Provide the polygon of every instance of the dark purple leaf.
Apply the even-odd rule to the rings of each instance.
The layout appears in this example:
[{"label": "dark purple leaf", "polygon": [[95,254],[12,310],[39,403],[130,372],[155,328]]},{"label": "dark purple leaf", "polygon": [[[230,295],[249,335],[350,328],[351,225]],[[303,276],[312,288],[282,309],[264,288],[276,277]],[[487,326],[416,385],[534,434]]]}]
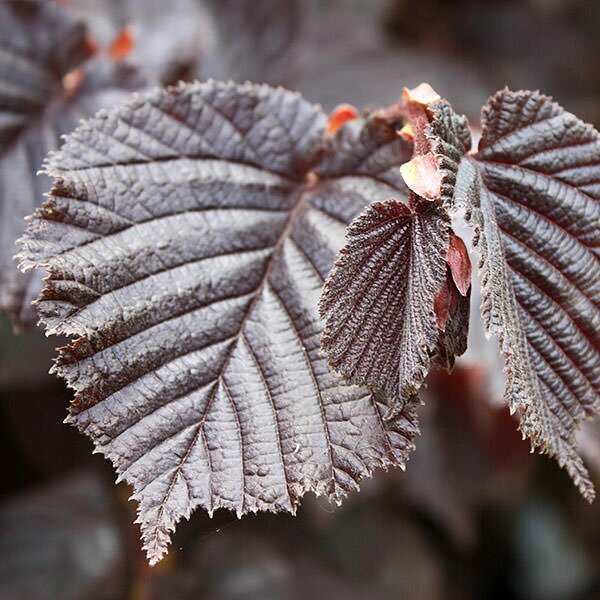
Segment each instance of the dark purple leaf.
[{"label": "dark purple leaf", "polygon": [[556,458],[569,473],[584,497],[591,501],[595,492],[576,448],[575,435],[582,420],[592,417],[599,411],[600,368],[600,136],[594,128],[585,124],[550,99],[535,92],[512,92],[505,89],[491,98],[482,115],[483,130],[478,153],[464,161],[457,186],[457,197],[467,200],[479,240],[483,273],[483,315],[488,331],[498,337],[505,360],[507,379],[505,398],[511,410],[520,413],[522,433],[530,439],[533,447]]},{"label": "dark purple leaf", "polygon": [[30,2],[2,2],[0,6],[0,156],[0,307],[6,309],[17,325],[33,325],[37,319],[31,303],[41,289],[41,272],[19,273],[13,259],[16,249],[14,243],[25,227],[24,217],[32,212],[41,202],[50,185],[48,177],[35,177],[48,151],[58,147],[61,135],[73,129],[81,118],[95,113],[98,109],[123,100],[131,90],[142,85],[142,81],[129,67],[90,62],[81,70],[71,70],[87,58],[89,49],[83,26],[73,21],[57,7],[50,4]]},{"label": "dark purple leaf", "polygon": [[326,282],[320,302],[320,312],[326,323],[321,345],[328,356],[330,365],[350,382],[364,384],[381,391],[392,403],[392,407],[402,407],[419,389],[431,366],[431,357],[438,342],[438,330],[434,308],[434,298],[445,282],[449,226],[449,220],[437,204],[421,203],[413,210],[396,199],[373,203],[348,226],[346,244],[341,251]]},{"label": "dark purple leaf", "polygon": [[75,336],[74,342],[62,349],[54,369],[76,392],[69,419],[93,440],[98,450],[111,459],[120,476],[134,486],[145,548],[152,563],[163,557],[176,523],[199,506],[211,513],[222,506],[241,514],[257,510],[294,511],[304,492],[313,491],[337,503],[377,467],[405,464],[417,427],[413,401],[393,420],[383,422],[386,407],[363,388],[344,386],[319,353],[321,327],[316,306],[322,283],[343,240],[345,225],[370,202],[405,193],[385,181],[406,157],[406,146],[390,135],[370,140],[371,120],[360,121],[353,143],[361,159],[353,166],[348,153],[336,176],[329,173],[335,165],[320,156],[347,138],[343,129],[325,145],[326,115],[294,93],[263,86],[224,84],[212,81],[155,92],[84,123],[47,162],[46,171],[55,178],[51,196],[32,221],[21,243],[23,267],[45,267],[50,274],[37,306],[48,332]]},{"label": "dark purple leaf", "polygon": [[[388,109],[373,113],[371,139],[386,132],[382,125],[392,121],[396,145],[411,147],[404,138],[414,138],[414,157],[400,168],[384,175],[398,187],[397,179],[403,177],[410,189],[408,206],[394,199],[372,204],[347,228],[347,240],[326,282],[320,304],[321,314],[326,323],[322,344],[331,366],[350,382],[365,385],[380,392],[390,405],[391,415],[417,393],[434,361],[451,368],[456,353],[465,352],[468,323],[469,301],[465,298],[458,303],[456,285],[446,277],[450,271],[449,240],[451,229],[446,209],[451,203],[455,179],[461,157],[468,147],[466,119],[454,115],[446,101],[441,100],[428,84],[423,84],[412,90],[405,89],[402,101]],[[353,132],[351,121],[340,133],[337,151],[329,160],[331,170],[338,169],[359,153],[350,154],[342,140]],[[399,134],[402,117],[408,117],[411,135]],[[380,152],[368,156],[375,163],[385,158]],[[466,274],[461,272],[461,288],[467,293]],[[448,148],[448,158],[439,152]]]}]

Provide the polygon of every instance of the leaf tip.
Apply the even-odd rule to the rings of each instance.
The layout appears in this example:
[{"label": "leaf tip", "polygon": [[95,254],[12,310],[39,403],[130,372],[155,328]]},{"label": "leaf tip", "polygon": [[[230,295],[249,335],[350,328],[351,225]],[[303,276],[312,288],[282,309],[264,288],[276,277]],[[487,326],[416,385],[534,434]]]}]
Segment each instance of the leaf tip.
[{"label": "leaf tip", "polygon": [[408,102],[415,102],[424,106],[428,106],[442,99],[439,94],[437,94],[430,84],[423,82],[413,89],[404,88],[403,93],[403,99]]},{"label": "leaf tip", "polygon": [[360,118],[360,114],[356,108],[349,104],[340,104],[330,114],[327,125],[327,136],[333,136],[348,122]]},{"label": "leaf tip", "polygon": [[134,47],[134,37],[131,28],[125,27],[115,37],[107,50],[109,58],[116,61],[123,59],[129,55],[130,55]]}]

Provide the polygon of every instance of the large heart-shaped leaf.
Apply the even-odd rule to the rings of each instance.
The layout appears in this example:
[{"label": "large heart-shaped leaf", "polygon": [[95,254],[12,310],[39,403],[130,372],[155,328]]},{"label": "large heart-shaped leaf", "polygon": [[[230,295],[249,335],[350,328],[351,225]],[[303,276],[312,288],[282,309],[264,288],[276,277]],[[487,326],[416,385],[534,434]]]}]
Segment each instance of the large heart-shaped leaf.
[{"label": "large heart-shaped leaf", "polygon": [[600,407],[600,136],[594,128],[583,123],[549,98],[534,92],[514,92],[503,90],[490,99],[482,114],[483,131],[478,153],[464,160],[457,185],[457,196],[468,203],[474,224],[479,234],[483,268],[483,315],[488,331],[498,336],[506,365],[507,381],[505,397],[512,411],[519,411],[522,433],[531,439],[532,445],[556,458],[567,470],[583,495],[590,501],[594,496],[594,490],[576,447],[575,434],[581,421],[597,413]]},{"label": "large heart-shaped leaf", "polygon": [[141,86],[143,82],[133,69],[124,65],[110,65],[92,61],[82,70],[72,70],[90,55],[84,27],[71,19],[57,7],[47,3],[25,2],[0,2],[0,307],[6,309],[17,325],[35,324],[36,316],[30,304],[42,288],[41,272],[19,273],[12,256],[16,253],[15,241],[24,229],[24,217],[37,208],[51,185],[48,177],[35,177],[48,151],[59,146],[59,136],[73,129],[82,117],[94,114],[98,109],[123,100],[132,90]]},{"label": "large heart-shaped leaf", "polygon": [[[303,493],[313,491],[337,502],[376,467],[404,464],[416,433],[415,400],[391,421],[382,421],[386,408],[362,388],[343,385],[319,354],[320,324],[316,306],[322,283],[343,240],[345,225],[370,202],[405,195],[396,168],[410,156],[410,145],[396,136],[396,123],[374,118],[356,121],[325,142],[326,115],[294,93],[263,86],[225,84],[209,81],[150,94],[83,124],[48,161],[45,169],[56,180],[48,201],[37,213],[21,243],[24,268],[45,267],[50,274],[37,306],[48,332],[77,336],[70,345],[62,349],[54,369],[77,391],[69,417],[112,460],[121,478],[133,484],[145,548],[152,563],[162,558],[176,523],[200,505],[211,513],[222,506],[240,514],[256,510],[294,511]],[[326,160],[342,146],[346,149],[346,161]],[[353,161],[347,140],[352,139],[357,156]]]}]

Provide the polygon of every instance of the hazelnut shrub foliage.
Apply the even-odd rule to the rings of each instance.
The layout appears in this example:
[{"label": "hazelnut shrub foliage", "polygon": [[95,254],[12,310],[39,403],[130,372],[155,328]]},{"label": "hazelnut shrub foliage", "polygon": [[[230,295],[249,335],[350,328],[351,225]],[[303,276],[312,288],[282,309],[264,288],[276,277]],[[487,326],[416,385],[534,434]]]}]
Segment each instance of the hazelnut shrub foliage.
[{"label": "hazelnut shrub foliage", "polygon": [[533,447],[556,458],[586,499],[593,500],[594,490],[574,442],[580,422],[598,413],[600,378],[600,138],[598,132],[538,92],[502,90],[489,99],[482,112],[480,145],[472,150],[468,122],[425,84],[406,92],[396,105],[362,115],[346,105],[329,116],[296,93],[265,85],[224,83],[211,80],[147,92],[81,123],[45,161],[43,173],[54,181],[45,203],[33,213],[18,247],[21,270],[46,269],[47,275],[35,306],[47,333],[70,336],[72,341],[60,350],[53,369],[75,392],[68,418],[112,461],[120,478],[133,486],[144,547],[152,564],[164,557],[176,523],[199,507],[211,512],[223,507],[241,514],[258,511],[294,511],[307,490],[338,503],[377,467],[405,466],[418,431],[418,391],[433,365],[449,368],[466,347],[472,270],[464,242],[453,232],[451,218],[459,208],[474,229],[473,241],[480,255],[483,320],[504,358],[506,375],[505,399]]}]

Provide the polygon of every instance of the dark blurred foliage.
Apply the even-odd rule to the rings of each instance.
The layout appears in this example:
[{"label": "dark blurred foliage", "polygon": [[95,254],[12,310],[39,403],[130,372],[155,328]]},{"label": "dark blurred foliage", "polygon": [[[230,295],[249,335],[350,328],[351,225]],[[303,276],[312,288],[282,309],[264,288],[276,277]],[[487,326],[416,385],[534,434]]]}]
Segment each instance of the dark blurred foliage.
[{"label": "dark blurred foliage", "polygon": [[317,11],[319,26],[310,29],[312,57],[298,85],[308,98],[318,100],[328,109],[343,101],[355,103],[359,107],[395,102],[403,86],[412,86],[426,80],[475,124],[482,105],[490,94],[506,85],[511,88],[541,89],[583,119],[598,125],[600,121],[600,78],[600,2],[589,0],[334,0],[321,3],[330,9]]},{"label": "dark blurred foliage", "polygon": [[[337,509],[309,496],[295,518],[288,515],[261,515],[242,518],[219,511],[212,520],[200,511],[178,528],[170,555],[155,568],[148,568],[140,549],[134,509],[126,485],[115,486],[112,469],[75,430],[62,424],[71,393],[46,373],[59,340],[48,340],[38,331],[16,335],[3,317],[0,334],[0,600],[124,600],[382,598],[434,599],[497,598],[568,600],[600,597],[600,503],[587,506],[555,463],[530,452],[501,402],[502,376],[492,343],[485,343],[478,321],[472,321],[471,349],[452,374],[433,372],[423,396],[421,436],[406,472],[379,473]],[[219,2],[207,3],[212,11],[195,37],[193,27],[178,29],[176,15],[194,0],[159,3],[127,2],[132,13],[113,15],[120,3],[81,1],[81,14],[95,14],[95,30],[109,38],[134,15],[150,16],[137,29],[137,43],[152,48],[158,38],[174,53],[163,80],[218,74],[223,77],[259,77],[258,66],[229,47],[229,63],[207,60],[198,68],[205,38],[218,40],[217,30],[227,27],[227,39],[257,39],[273,67],[260,78],[296,88],[328,109],[345,100],[361,108],[394,102],[403,88],[426,80],[474,122],[486,97],[502,86],[540,88],[586,120],[600,125],[600,3],[596,0],[418,0],[293,2],[298,14],[269,15],[287,23],[276,35],[265,28],[262,12],[252,24],[235,17],[235,2],[227,2],[227,20],[219,22]],[[582,429],[580,443],[598,482],[600,467],[600,424]]]}]

